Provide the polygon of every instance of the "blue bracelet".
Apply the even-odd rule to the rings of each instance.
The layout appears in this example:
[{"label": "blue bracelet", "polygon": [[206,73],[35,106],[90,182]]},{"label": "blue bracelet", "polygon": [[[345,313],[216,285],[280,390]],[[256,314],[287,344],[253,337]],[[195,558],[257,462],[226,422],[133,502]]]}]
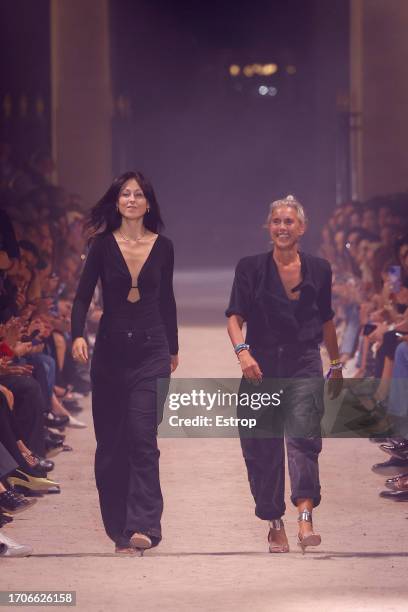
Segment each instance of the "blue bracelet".
[{"label": "blue bracelet", "polygon": [[240,344],[235,345],[234,350],[236,354],[238,354],[243,350],[249,350],[250,346],[248,344],[244,343],[240,343]]}]

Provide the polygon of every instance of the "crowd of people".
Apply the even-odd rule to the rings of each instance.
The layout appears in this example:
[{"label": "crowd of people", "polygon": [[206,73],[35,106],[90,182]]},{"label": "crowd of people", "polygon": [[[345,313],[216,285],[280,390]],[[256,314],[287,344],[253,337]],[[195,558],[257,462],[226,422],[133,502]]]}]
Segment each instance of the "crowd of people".
[{"label": "crowd of people", "polygon": [[388,459],[373,465],[374,473],[391,476],[385,483],[387,489],[379,493],[382,497],[399,500],[408,500],[408,276],[408,199],[406,194],[393,197],[376,199],[363,204],[349,203],[336,208],[322,231],[321,255],[331,261],[333,272],[333,290],[337,327],[341,340],[340,347],[341,359],[345,367],[345,377],[373,382],[368,393],[358,394],[358,383],[354,386],[360,405],[368,412],[361,421],[364,431],[369,433],[371,442],[379,443],[379,448],[388,455]]},{"label": "crowd of people", "polygon": [[[70,316],[73,298],[86,247],[83,233],[84,215],[80,197],[54,185],[52,181],[54,165],[48,152],[38,152],[24,168],[14,165],[8,144],[0,144],[0,529],[13,519],[14,515],[30,508],[37,500],[31,493],[58,491],[60,486],[49,474],[55,468],[51,457],[61,450],[71,450],[65,442],[64,428],[86,426],[78,419],[81,398],[91,391],[88,368],[73,361],[71,354]],[[407,195],[364,203],[348,203],[336,208],[323,228],[320,255],[330,261],[333,271],[333,289],[336,324],[341,340],[341,361],[346,365],[345,377],[372,378],[376,383],[371,396],[358,397],[366,410],[365,423],[373,440],[390,458],[373,466],[373,472],[389,476],[382,497],[408,501],[408,308],[408,254]],[[0,555],[23,556],[31,553],[30,547],[16,543],[0,530]],[[96,326],[101,314],[97,290],[88,319],[89,330]]]},{"label": "crowd of people", "polygon": [[[65,428],[87,426],[77,417],[81,409],[80,400],[91,390],[88,371],[73,361],[71,354],[70,317],[72,302],[83,257],[85,243],[82,230],[84,218],[80,198],[53,185],[51,178],[54,168],[52,159],[47,152],[38,152],[26,167],[18,167],[13,163],[9,146],[4,144],[0,148],[0,529],[12,520],[14,514],[27,510],[36,502],[38,493],[58,492],[61,486],[49,473],[55,468],[51,457],[62,451],[73,450],[65,441]],[[16,543],[0,530],[0,554],[8,556],[23,556],[31,553],[30,547]],[[90,319],[91,323],[100,316],[100,309],[95,304]]]}]

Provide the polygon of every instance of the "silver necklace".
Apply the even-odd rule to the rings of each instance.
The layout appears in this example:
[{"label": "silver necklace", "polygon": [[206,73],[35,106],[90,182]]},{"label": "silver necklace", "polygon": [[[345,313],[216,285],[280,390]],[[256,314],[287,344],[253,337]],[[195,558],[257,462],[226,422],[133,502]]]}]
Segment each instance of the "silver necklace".
[{"label": "silver necklace", "polygon": [[127,237],[122,233],[120,229],[118,229],[118,232],[124,241],[129,242],[138,242],[142,240],[145,237],[146,233],[145,231],[143,234],[143,235],[135,239]]}]

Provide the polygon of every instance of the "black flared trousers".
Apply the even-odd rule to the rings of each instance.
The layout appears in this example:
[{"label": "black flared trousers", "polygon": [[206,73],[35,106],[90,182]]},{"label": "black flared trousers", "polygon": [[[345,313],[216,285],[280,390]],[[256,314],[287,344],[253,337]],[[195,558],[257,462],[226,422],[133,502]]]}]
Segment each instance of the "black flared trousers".
[{"label": "black flared trousers", "polygon": [[162,417],[163,406],[167,391],[166,384],[158,384],[158,379],[170,379],[170,355],[164,327],[158,326],[140,332],[129,329],[114,332],[100,331],[97,336],[91,368],[92,392],[92,407],[96,440],[95,474],[103,522],[108,536],[119,546],[127,546],[130,537],[135,531],[147,534],[155,546],[161,541],[161,519],[163,503],[159,477],[159,451],[157,443],[157,429]]},{"label": "black flared trousers", "polygon": [[255,515],[264,520],[278,519],[284,515],[286,508],[284,497],[285,493],[285,439],[288,459],[288,465],[291,487],[291,502],[296,505],[297,499],[312,498],[315,507],[321,502],[318,460],[322,447],[320,422],[324,411],[323,398],[324,382],[319,347],[298,344],[275,347],[271,350],[251,350],[263,371],[264,381],[261,386],[255,387],[242,380],[240,393],[280,393],[281,403],[275,407],[267,406],[255,413],[249,408],[239,410],[240,417],[257,417],[257,427],[251,430],[240,428],[241,446],[247,469],[250,487],[255,503]]},{"label": "black flared trousers", "polygon": [[21,439],[32,452],[44,457],[46,452],[44,438],[44,433],[43,414],[46,406],[42,395],[41,388],[37,381],[30,376],[10,375],[0,375],[0,383],[12,391],[14,398],[14,408],[11,414],[11,421],[16,440]]}]

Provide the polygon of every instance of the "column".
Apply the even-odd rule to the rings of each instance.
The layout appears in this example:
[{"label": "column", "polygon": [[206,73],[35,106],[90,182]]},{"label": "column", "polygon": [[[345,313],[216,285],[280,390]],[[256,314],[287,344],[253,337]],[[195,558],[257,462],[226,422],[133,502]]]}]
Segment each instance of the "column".
[{"label": "column", "polygon": [[93,204],[110,184],[112,177],[112,149],[111,126],[112,105],[109,40],[109,13],[108,0],[50,0],[51,18],[51,72],[52,94],[52,149],[57,168],[57,182],[71,192],[79,193],[83,198],[86,206]]}]

